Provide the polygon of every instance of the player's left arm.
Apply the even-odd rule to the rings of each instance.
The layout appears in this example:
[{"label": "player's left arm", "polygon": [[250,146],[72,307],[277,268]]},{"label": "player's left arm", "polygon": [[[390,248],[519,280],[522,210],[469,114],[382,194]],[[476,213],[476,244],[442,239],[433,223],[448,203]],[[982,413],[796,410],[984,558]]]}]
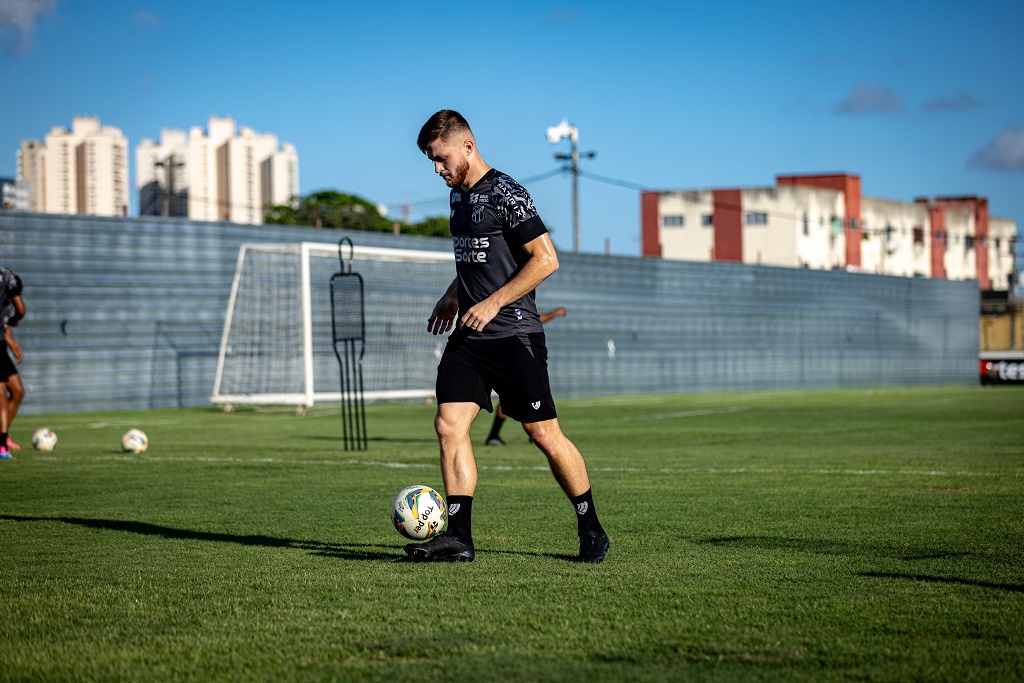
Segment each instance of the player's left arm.
[{"label": "player's left arm", "polygon": [[14,336],[10,327],[6,327],[5,330],[5,341],[13,354],[16,362],[20,364],[23,360],[23,356],[21,348]]},{"label": "player's left arm", "polygon": [[513,278],[485,299],[471,307],[460,319],[460,325],[475,330],[481,330],[497,315],[501,308],[521,298],[533,290],[558,269],[559,265],[557,254],[549,234],[545,232],[524,245],[528,259]]},{"label": "player's left arm", "polygon": [[19,293],[10,297],[9,299],[15,310],[15,312],[8,321],[9,326],[19,326],[20,320],[24,317],[26,310],[23,298]]}]

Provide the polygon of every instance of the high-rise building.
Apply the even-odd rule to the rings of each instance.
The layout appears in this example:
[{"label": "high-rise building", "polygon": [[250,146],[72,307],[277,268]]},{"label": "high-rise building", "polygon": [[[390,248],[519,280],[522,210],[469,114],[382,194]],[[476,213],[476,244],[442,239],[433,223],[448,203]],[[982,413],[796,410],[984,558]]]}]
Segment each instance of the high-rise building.
[{"label": "high-rise building", "polygon": [[19,193],[19,203],[11,208],[19,210],[38,212],[45,212],[45,144],[39,141],[23,140],[17,154],[15,183]]},{"label": "high-rise building", "polygon": [[182,130],[163,129],[158,143],[150,139],[143,140],[136,150],[137,167],[136,184],[140,194],[140,214],[188,217],[194,220],[224,221],[262,225],[266,207],[292,202],[298,195],[298,157],[294,146],[286,143],[279,145],[277,135],[258,132],[246,127],[236,128],[234,120],[228,117],[210,117],[206,131],[194,126],[187,134]]},{"label": "high-rise building", "polygon": [[53,127],[43,141],[24,140],[17,155],[17,185],[23,198],[19,209],[52,213],[102,215],[107,216],[126,215],[128,211],[128,142],[118,127],[101,126],[96,117],[74,117],[71,130],[61,127]]},{"label": "high-rise building", "polygon": [[677,260],[728,261],[775,266],[826,269],[834,268],[889,275],[978,281],[981,290],[1007,290],[1015,279],[1016,222],[990,216],[988,201],[985,197],[919,198],[912,203],[862,196],[859,175],[842,174],[778,176],[774,187],[648,191],[641,194],[641,255]]}]

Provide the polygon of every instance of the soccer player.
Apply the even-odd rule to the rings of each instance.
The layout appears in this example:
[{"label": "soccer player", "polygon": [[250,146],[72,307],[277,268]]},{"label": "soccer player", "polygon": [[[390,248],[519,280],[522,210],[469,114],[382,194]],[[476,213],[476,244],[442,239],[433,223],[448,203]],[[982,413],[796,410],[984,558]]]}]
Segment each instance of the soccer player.
[{"label": "soccer player", "polygon": [[[495,414],[491,429],[485,442],[489,446],[505,446],[506,444],[500,437],[500,431],[507,417],[499,403],[495,408]],[[562,317],[566,315],[566,309],[563,307],[558,307],[550,311],[539,313],[540,323],[545,324],[557,317]]]},{"label": "soccer player", "polygon": [[559,267],[554,246],[528,192],[511,177],[489,166],[481,156],[473,133],[465,118],[453,110],[441,110],[428,119],[418,134],[417,146],[433,162],[434,170],[450,188],[450,226],[456,261],[456,277],[428,316],[428,331],[435,335],[452,331],[440,361],[436,383],[437,409],[434,426],[440,443],[442,477],[447,499],[449,516],[447,532],[423,543],[406,545],[405,551],[416,561],[472,561],[474,557],[471,523],[472,506],[478,476],[469,429],[481,409],[492,410],[490,391],[496,391],[506,414],[522,423],[525,431],[546,456],[554,477],[574,506],[580,543],[578,561],[602,562],[610,542],[596,515],[586,464],[579,450],[561,431],[550,389],[544,333],[535,304],[535,288]]},{"label": "soccer player", "polygon": [[[7,268],[0,266],[0,328],[3,338],[0,342],[0,459],[11,459],[10,450],[21,448],[8,437],[9,426],[24,394],[19,374],[8,352],[8,344],[13,341],[12,348],[20,360],[21,352],[9,328],[17,325],[26,312],[22,294],[22,283],[20,278]],[[9,402],[8,395],[9,390],[13,400]],[[10,411],[13,403],[14,411]]]}]

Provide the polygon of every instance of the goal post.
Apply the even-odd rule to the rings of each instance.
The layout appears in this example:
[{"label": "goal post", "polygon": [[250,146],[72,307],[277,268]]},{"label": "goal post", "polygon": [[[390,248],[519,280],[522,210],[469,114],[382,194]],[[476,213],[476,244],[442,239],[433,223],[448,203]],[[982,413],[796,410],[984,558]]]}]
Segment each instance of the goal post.
[{"label": "goal post", "polygon": [[[245,244],[240,246],[221,337],[211,402],[229,409],[235,405],[288,405],[300,410],[322,402],[341,402],[339,369],[333,344],[330,280],[342,267],[337,244],[303,242],[283,244]],[[456,275],[452,252],[353,246],[352,250],[352,270],[361,274],[365,288],[365,350],[363,365],[366,400],[430,398],[433,394],[437,362],[444,342],[426,332],[426,321],[432,308]]]}]

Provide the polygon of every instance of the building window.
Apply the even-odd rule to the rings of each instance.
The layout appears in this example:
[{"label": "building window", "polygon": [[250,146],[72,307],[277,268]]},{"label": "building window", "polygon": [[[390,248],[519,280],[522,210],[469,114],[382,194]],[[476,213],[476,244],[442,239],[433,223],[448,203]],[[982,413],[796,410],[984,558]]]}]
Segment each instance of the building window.
[{"label": "building window", "polygon": [[662,217],[662,226],[667,228],[670,227],[684,227],[684,216],[680,215],[666,215]]},{"label": "building window", "polygon": [[804,236],[809,236],[809,220],[807,212],[803,212],[802,217],[802,231]]},{"label": "building window", "polygon": [[974,235],[965,235],[964,242],[964,246],[965,250],[972,250],[974,247]]},{"label": "building window", "polygon": [[767,213],[763,212],[747,212],[745,215],[745,221],[747,225],[766,225],[768,221],[767,218]]},{"label": "building window", "polygon": [[913,240],[915,245],[924,245],[924,228],[920,226],[913,227]]},{"label": "building window", "polygon": [[702,214],[702,226],[709,227],[713,225],[713,214]]}]

